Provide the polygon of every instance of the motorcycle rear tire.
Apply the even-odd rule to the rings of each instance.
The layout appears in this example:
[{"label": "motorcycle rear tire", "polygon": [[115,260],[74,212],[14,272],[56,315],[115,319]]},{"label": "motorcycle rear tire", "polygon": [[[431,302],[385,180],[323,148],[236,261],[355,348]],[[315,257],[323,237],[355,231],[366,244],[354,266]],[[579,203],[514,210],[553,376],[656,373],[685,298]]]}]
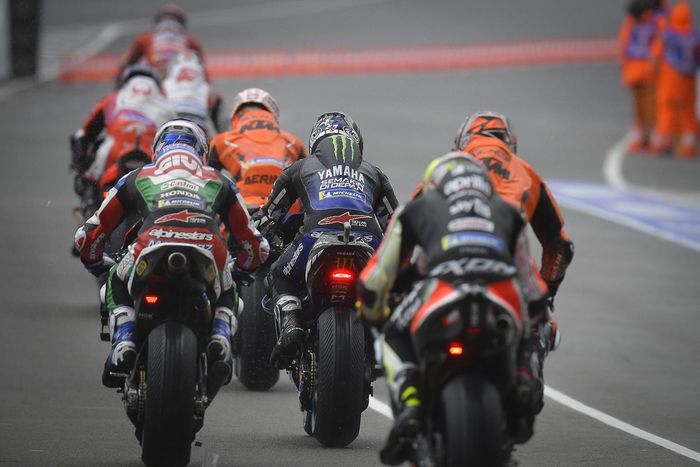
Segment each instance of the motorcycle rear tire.
[{"label": "motorcycle rear tire", "polygon": [[444,456],[444,466],[451,467],[479,466],[478,467],[502,466],[505,461],[503,447],[504,419],[500,395],[495,386],[480,374],[463,374],[452,379],[444,386],[440,396],[440,424],[443,438]]},{"label": "motorcycle rear tire", "polygon": [[256,272],[255,281],[249,286],[241,288],[241,297],[244,303],[244,308],[239,317],[239,329],[237,333],[237,339],[239,339],[238,354],[236,358],[236,373],[239,380],[247,389],[255,391],[266,391],[273,387],[279,379],[279,371],[270,364],[270,354],[276,343],[276,325],[273,315],[265,312],[262,308],[261,302],[265,292],[264,279],[266,271]]},{"label": "motorcycle rear tire", "polygon": [[322,313],[317,321],[318,339],[318,369],[314,413],[315,418],[314,435],[321,444],[330,447],[345,447],[358,437],[364,402],[365,347],[364,328],[351,308],[330,308]]},{"label": "motorcycle rear tire", "polygon": [[194,439],[194,402],[196,386],[197,364],[197,339],[192,330],[180,323],[166,322],[153,329],[148,337],[147,387],[142,442],[142,460],[148,467],[185,466],[190,462],[191,446]]}]

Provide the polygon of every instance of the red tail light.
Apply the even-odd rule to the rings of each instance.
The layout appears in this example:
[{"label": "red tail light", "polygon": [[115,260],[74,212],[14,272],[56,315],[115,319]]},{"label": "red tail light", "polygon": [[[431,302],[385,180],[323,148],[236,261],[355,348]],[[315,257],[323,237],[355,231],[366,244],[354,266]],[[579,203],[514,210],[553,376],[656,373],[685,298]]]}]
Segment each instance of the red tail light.
[{"label": "red tail light", "polygon": [[103,194],[103,199],[107,197],[109,192],[110,191],[104,191]]},{"label": "red tail light", "polygon": [[458,342],[454,342],[449,345],[448,352],[451,356],[459,356],[463,355],[464,351],[464,349],[462,343]]},{"label": "red tail light", "polygon": [[354,273],[353,271],[343,270],[334,270],[331,274],[331,278],[335,280],[346,282],[352,281],[354,278]]},{"label": "red tail light", "polygon": [[154,295],[146,295],[145,298],[146,303],[149,304],[155,304],[158,302],[159,298],[158,296]]}]

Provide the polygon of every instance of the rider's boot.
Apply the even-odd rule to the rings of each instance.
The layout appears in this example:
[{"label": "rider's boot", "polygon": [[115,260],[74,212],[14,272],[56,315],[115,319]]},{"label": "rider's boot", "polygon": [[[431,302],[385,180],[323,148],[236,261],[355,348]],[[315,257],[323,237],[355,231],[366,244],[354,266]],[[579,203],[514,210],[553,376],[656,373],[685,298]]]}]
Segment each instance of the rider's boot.
[{"label": "rider's boot", "polygon": [[418,391],[419,376],[416,367],[411,365],[398,370],[392,382],[389,382],[389,391],[391,396],[394,415],[394,424],[383,447],[380,452],[380,459],[384,464],[393,465],[398,465],[407,460],[411,459],[413,451],[413,443],[422,428],[422,413],[421,402]]},{"label": "rider's boot", "polygon": [[109,322],[110,333],[112,336],[112,347],[105,364],[102,379],[104,386],[112,388],[117,388],[121,386],[123,382],[123,377],[113,375],[112,373],[128,374],[132,370],[137,354],[134,340],[135,322],[135,312],[134,308],[127,306],[119,306],[110,313]]},{"label": "rider's boot", "polygon": [[271,353],[270,360],[273,367],[280,369],[285,369],[290,366],[305,336],[305,332],[301,320],[301,302],[298,297],[291,295],[281,295],[276,301],[274,310],[277,319],[281,319],[280,336],[276,344]]},{"label": "rider's boot", "polygon": [[207,356],[209,362],[220,361],[230,364],[232,363],[231,340],[237,329],[237,320],[234,314],[229,308],[219,307],[215,312],[210,340],[207,346]]},{"label": "rider's boot", "polygon": [[207,385],[219,387],[223,384],[227,384],[231,381],[233,364],[232,347],[232,338],[235,334],[237,330],[237,320],[232,310],[226,307],[218,307],[215,312],[210,338],[207,348],[207,354],[210,380]]}]

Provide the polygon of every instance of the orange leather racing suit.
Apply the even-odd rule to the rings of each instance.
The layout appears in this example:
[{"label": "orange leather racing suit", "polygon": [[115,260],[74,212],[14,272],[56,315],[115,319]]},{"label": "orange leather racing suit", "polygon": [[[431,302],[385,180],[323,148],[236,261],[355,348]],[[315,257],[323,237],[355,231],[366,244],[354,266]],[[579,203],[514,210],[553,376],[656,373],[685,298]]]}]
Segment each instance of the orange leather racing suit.
[{"label": "orange leather racing suit", "polygon": [[551,295],[555,294],[573,257],[574,249],[573,243],[564,228],[564,220],[557,203],[545,183],[536,171],[526,162],[513,153],[504,142],[497,138],[478,135],[474,135],[463,149],[486,166],[495,190],[503,199],[517,209],[531,226],[542,247],[541,275],[549,287]]},{"label": "orange leather racing suit", "polygon": [[208,164],[217,169],[226,169],[237,182],[237,186],[246,204],[250,208],[264,204],[271,192],[273,184],[285,167],[307,155],[306,149],[298,137],[281,129],[273,114],[264,109],[253,107],[244,108],[241,117],[233,117],[232,130],[217,135],[211,142]]}]

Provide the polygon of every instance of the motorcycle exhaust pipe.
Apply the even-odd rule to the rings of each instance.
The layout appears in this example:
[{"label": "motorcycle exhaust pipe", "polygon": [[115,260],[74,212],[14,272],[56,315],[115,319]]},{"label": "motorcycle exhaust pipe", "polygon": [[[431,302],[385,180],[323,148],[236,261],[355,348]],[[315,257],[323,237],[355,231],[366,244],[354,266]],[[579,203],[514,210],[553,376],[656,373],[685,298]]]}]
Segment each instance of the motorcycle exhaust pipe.
[{"label": "motorcycle exhaust pipe", "polygon": [[223,361],[215,361],[210,367],[207,377],[207,396],[209,400],[213,399],[224,384],[230,378],[232,371],[231,365]]},{"label": "motorcycle exhaust pipe", "polygon": [[168,256],[167,260],[167,264],[169,271],[176,274],[185,272],[187,267],[188,260],[186,255],[180,252],[173,252]]},{"label": "motorcycle exhaust pipe", "polygon": [[511,318],[502,314],[496,317],[495,322],[496,331],[504,343],[509,346],[512,344],[515,338],[515,329],[514,324]]}]

